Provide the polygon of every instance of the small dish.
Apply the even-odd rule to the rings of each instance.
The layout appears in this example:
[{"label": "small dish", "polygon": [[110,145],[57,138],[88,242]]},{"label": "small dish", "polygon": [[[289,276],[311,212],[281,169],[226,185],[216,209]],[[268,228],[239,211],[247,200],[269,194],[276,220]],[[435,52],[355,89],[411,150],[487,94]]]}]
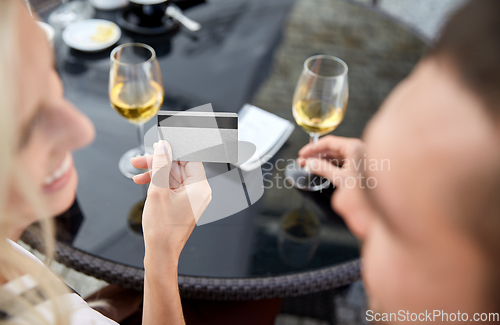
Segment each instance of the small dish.
[{"label": "small dish", "polygon": [[77,22],[70,25],[65,29],[62,35],[63,41],[70,47],[77,50],[87,52],[95,52],[108,48],[117,42],[121,36],[121,31],[117,24],[110,21],[99,19],[90,19]]},{"label": "small dish", "polygon": [[120,26],[126,30],[137,34],[148,35],[157,35],[164,34],[170,32],[179,28],[178,23],[169,18],[165,17],[162,19],[162,23],[158,25],[150,25],[149,23],[145,22],[139,17],[133,11],[129,9],[125,9],[117,12],[117,22]]}]

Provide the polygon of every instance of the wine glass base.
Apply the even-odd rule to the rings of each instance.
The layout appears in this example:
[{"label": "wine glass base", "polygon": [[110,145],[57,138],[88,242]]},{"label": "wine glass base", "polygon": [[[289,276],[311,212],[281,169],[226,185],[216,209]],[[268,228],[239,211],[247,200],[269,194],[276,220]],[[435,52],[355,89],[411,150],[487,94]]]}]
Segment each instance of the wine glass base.
[{"label": "wine glass base", "polygon": [[[143,173],[147,171],[147,169],[139,169],[132,166],[131,161],[130,163],[131,158],[143,156],[140,150],[141,149],[135,148],[128,151],[121,157],[118,165],[119,167],[120,172],[126,177],[131,179],[135,176]],[[151,154],[147,152],[146,154]]]},{"label": "wine glass base", "polygon": [[131,230],[138,234],[143,234],[142,223],[142,215],[145,203],[145,200],[141,200],[141,201],[135,204],[132,208],[129,214],[128,220],[128,224]]},{"label": "wine glass base", "polygon": [[309,171],[303,168],[295,161],[293,161],[286,166],[285,173],[285,180],[293,186],[298,189],[306,191],[319,191],[326,188],[330,186],[331,182],[327,179],[313,174]]}]

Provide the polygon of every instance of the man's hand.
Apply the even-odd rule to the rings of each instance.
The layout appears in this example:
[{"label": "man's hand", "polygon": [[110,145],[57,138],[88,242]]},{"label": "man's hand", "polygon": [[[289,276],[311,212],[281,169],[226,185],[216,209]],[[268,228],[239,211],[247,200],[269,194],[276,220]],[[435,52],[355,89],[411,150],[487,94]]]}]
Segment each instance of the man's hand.
[{"label": "man's hand", "polygon": [[353,175],[354,171],[354,167],[363,156],[364,148],[364,144],[360,139],[340,137],[329,135],[319,139],[316,145],[309,144],[303,147],[299,152],[298,164],[303,167],[306,166],[315,174],[327,178],[337,187],[341,187],[346,178]]},{"label": "man's hand", "polygon": [[308,166],[311,172],[317,175],[327,178],[334,184],[337,189],[331,200],[331,205],[334,210],[341,215],[352,232],[359,238],[364,238],[368,228],[370,219],[368,217],[372,213],[366,199],[365,194],[359,186],[358,177],[360,172],[359,168],[363,168],[362,159],[367,159],[364,156],[365,145],[360,139],[352,138],[347,138],[329,135],[324,137],[319,140],[316,146],[309,144],[302,148],[299,152],[298,163],[302,166]]}]

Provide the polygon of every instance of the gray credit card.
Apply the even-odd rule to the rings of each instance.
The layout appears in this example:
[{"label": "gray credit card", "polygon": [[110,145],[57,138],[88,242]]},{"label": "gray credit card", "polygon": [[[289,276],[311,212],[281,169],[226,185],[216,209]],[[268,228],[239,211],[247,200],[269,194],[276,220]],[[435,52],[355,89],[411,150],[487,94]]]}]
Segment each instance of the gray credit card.
[{"label": "gray credit card", "polygon": [[170,145],[172,149],[173,160],[180,161],[191,161],[225,163],[236,163],[238,160],[238,116],[236,113],[179,111],[159,111],[157,117],[158,135],[160,140],[166,140]]}]

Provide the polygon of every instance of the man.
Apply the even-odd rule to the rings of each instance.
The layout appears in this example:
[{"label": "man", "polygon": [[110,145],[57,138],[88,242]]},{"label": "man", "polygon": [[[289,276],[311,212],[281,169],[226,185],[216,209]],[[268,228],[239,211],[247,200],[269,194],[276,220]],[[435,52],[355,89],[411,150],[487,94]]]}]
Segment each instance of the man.
[{"label": "man", "polygon": [[[315,148],[307,145],[299,153],[299,163],[306,165],[317,174],[329,178],[337,187],[332,198],[332,207],[343,216],[350,229],[362,240],[363,277],[370,303],[367,320],[395,322],[420,320],[424,322],[499,321],[500,301],[500,149],[500,0],[476,0],[468,3],[451,18],[432,52],[421,61],[408,78],[395,88],[366,128],[362,140],[328,136],[321,139]],[[337,161],[345,162],[341,168],[331,163]],[[353,186],[352,177],[359,181]],[[390,164],[380,164],[388,159]]]}]

